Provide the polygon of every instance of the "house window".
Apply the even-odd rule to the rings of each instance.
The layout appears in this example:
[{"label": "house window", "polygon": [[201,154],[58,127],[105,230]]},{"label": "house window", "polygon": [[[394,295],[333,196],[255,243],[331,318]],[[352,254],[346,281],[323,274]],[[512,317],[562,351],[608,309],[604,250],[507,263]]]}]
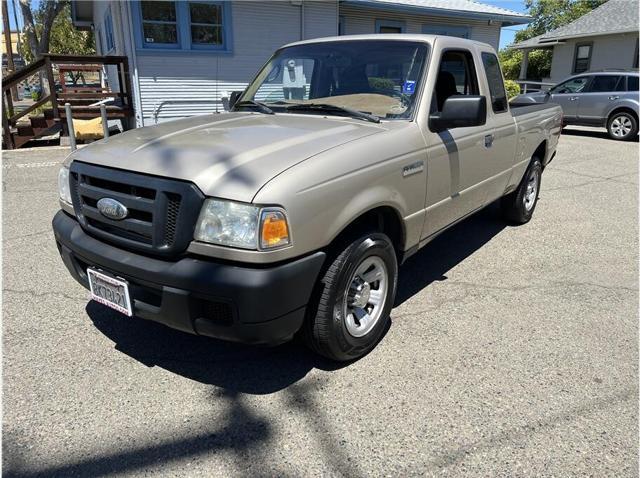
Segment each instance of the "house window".
[{"label": "house window", "polygon": [[139,2],[139,8],[133,10],[135,15],[139,16],[137,37],[139,48],[150,49],[201,50],[216,50],[229,53],[231,33],[230,2],[202,0],[198,1],[153,1],[143,0]]},{"label": "house window", "polygon": [[189,10],[191,41],[192,47],[196,48],[199,46],[220,46],[224,44],[223,19],[222,5],[218,4],[201,2],[189,2]]},{"label": "house window", "polygon": [[161,47],[178,46],[178,32],[176,8],[176,2],[170,1],[140,1],[142,24],[143,43],[145,47]]},{"label": "house window", "polygon": [[423,25],[422,29],[422,33],[425,34],[443,35],[456,37],[468,39],[470,36],[470,28],[465,26],[456,26],[440,24],[430,24],[428,25]]},{"label": "house window", "polygon": [[104,28],[107,52],[111,52],[115,46],[114,41],[113,28],[113,24],[110,6],[106,12],[104,24]]},{"label": "house window", "polygon": [[406,28],[405,22],[401,21],[391,20],[376,20],[375,25],[375,32],[383,34],[396,33],[404,33]]},{"label": "house window", "polygon": [[633,66],[633,68],[638,68],[639,64],[639,43],[640,39],[637,39],[636,42],[636,47],[634,55]]},{"label": "house window", "polygon": [[592,51],[592,43],[580,43],[576,45],[574,64],[573,73],[581,73],[589,70],[590,62]]}]

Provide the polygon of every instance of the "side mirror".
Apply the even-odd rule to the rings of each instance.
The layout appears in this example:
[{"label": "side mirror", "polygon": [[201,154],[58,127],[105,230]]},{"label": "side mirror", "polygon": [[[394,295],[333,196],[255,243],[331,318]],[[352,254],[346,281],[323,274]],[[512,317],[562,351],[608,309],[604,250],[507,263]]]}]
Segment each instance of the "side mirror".
[{"label": "side mirror", "polygon": [[445,100],[442,111],[429,115],[429,126],[432,131],[437,132],[455,128],[463,127],[480,126],[486,123],[487,102],[486,97],[482,96],[459,95],[457,96],[452,96]]},{"label": "side mirror", "polygon": [[233,91],[230,96],[229,99],[229,110],[233,109],[233,108],[235,104],[243,93],[243,91]]}]

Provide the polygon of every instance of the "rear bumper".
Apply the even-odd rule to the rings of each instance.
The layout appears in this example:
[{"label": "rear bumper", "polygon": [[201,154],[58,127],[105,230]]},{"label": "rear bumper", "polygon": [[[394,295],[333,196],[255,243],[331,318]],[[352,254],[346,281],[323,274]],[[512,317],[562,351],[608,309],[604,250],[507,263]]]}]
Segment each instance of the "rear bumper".
[{"label": "rear bumper", "polygon": [[96,239],[86,234],[77,221],[60,210],[53,219],[53,228],[58,248],[65,266],[79,283],[89,289],[86,267],[95,267],[129,281],[134,315],[191,333],[246,343],[272,345],[287,341],[295,334],[302,324],[312,290],[325,258],[325,253],[320,252],[289,262],[269,267],[249,267],[193,257],[185,257],[173,262],[150,257],[126,251]]}]

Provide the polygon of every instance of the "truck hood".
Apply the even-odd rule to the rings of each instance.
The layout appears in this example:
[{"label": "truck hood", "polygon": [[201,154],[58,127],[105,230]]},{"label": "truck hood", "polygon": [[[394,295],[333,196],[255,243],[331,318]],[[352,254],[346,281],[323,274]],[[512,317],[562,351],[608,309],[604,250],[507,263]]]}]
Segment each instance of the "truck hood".
[{"label": "truck hood", "polygon": [[250,202],[261,187],[274,176],[308,158],[345,143],[386,130],[385,124],[375,124],[347,118],[329,118],[321,116],[280,114],[270,115],[255,113],[230,113],[193,117],[129,131],[92,144],[75,152],[68,159],[130,171],[190,181],[196,184],[205,195]]}]

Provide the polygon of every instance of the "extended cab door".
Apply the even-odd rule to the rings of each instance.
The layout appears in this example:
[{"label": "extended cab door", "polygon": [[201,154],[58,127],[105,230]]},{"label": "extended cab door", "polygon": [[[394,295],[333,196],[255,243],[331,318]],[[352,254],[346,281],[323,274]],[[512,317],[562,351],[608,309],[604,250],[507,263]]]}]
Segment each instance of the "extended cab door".
[{"label": "extended cab door", "polygon": [[494,155],[492,147],[487,147],[487,142],[492,143],[495,139],[492,125],[453,128],[437,132],[430,130],[428,118],[430,114],[441,112],[446,99],[455,95],[487,95],[485,83],[478,83],[478,78],[483,74],[481,60],[476,51],[471,49],[469,42],[451,37],[435,40],[426,87],[426,93],[419,121],[427,146],[427,189],[425,223],[422,234],[422,239],[427,239],[452,223],[481,207],[487,198],[487,179],[495,172],[491,165],[491,159]]}]

